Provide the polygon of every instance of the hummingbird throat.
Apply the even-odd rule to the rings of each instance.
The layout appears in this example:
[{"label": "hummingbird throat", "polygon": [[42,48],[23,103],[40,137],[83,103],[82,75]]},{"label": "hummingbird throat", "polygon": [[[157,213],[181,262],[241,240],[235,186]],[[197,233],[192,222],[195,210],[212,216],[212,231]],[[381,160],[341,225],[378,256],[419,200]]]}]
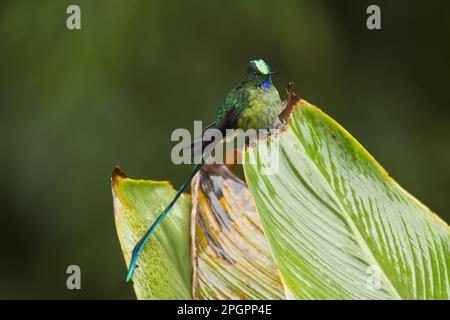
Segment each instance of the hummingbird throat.
[{"label": "hummingbird throat", "polygon": [[259,86],[261,90],[262,89],[267,89],[271,87],[271,85],[269,79],[265,79],[261,85]]}]

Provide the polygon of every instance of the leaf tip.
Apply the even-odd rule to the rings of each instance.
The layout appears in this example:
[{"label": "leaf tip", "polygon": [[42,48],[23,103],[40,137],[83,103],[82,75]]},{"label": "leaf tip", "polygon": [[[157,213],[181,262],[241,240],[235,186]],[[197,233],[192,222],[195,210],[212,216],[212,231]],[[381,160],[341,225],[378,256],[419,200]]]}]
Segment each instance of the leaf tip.
[{"label": "leaf tip", "polygon": [[301,99],[293,92],[293,88],[294,82],[289,82],[286,87],[286,90],[287,98],[282,104],[284,105],[282,111],[279,116],[280,120],[284,123],[287,123],[287,121],[295,107]]},{"label": "leaf tip", "polygon": [[116,165],[112,173],[111,180],[111,181],[113,188],[116,186],[117,186],[121,179],[127,178],[127,176],[123,173],[118,165]]}]

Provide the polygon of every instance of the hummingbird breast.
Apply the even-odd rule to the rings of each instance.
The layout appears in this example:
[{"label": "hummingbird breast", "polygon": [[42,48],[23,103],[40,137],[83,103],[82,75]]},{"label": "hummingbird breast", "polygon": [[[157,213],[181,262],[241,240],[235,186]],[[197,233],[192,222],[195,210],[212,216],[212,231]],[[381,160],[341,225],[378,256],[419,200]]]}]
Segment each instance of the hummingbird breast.
[{"label": "hummingbird breast", "polygon": [[237,127],[244,130],[251,129],[264,129],[268,128],[276,121],[280,111],[281,106],[281,102],[279,94],[276,88],[273,85],[269,88],[263,88],[265,89],[258,88],[249,90],[248,95],[248,103],[246,107],[240,115],[237,121]]}]

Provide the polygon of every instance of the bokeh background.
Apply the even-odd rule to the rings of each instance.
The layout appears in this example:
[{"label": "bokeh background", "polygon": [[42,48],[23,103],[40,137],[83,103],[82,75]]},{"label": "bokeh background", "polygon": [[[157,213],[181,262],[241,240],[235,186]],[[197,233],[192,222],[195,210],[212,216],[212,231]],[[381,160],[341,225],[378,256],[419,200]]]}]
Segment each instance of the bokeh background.
[{"label": "bokeh background", "polygon": [[[450,221],[450,40],[450,1],[299,1],[138,1],[134,0],[70,1],[29,1],[15,0],[0,2],[0,298],[134,298],[132,287],[124,281],[126,269],[115,231],[110,186],[110,175],[115,165],[120,165],[124,172],[133,177],[172,180],[177,186],[190,170],[189,166],[174,166],[170,160],[172,129],[184,127],[192,130],[193,120],[211,121],[223,97],[241,77],[248,59],[261,57],[269,61],[273,69],[282,71],[275,81],[281,93],[289,80],[294,81],[296,94],[320,107],[338,121],[360,141],[400,184],[446,220]],[[366,9],[369,4],[378,4],[382,11],[382,31],[369,31],[366,27]],[[66,288],[66,267],[71,264],[80,265],[82,272],[82,289],[70,291]],[[70,3],[81,6],[81,31],[69,31],[66,27],[66,8]]]}]

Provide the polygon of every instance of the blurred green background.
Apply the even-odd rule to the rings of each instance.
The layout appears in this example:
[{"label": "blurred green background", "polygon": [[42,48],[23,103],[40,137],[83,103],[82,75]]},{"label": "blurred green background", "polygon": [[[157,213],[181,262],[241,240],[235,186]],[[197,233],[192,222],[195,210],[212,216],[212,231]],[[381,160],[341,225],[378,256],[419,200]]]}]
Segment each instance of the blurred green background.
[{"label": "blurred green background", "polygon": [[[0,298],[134,298],[132,286],[124,282],[126,269],[115,231],[110,186],[110,175],[115,165],[120,165],[124,172],[133,177],[172,180],[177,186],[190,170],[189,166],[174,166],[170,160],[172,130],[180,127],[193,128],[193,120],[211,121],[223,97],[241,77],[248,59],[260,57],[266,59],[274,70],[282,71],[275,81],[283,97],[286,81],[294,81],[296,94],[320,107],[338,121],[364,145],[398,182],[446,220],[450,221],[450,108],[449,87],[450,79],[449,2],[443,1],[261,1],[52,1],[16,1],[0,2],[0,223],[1,229]],[[382,11],[382,31],[370,31],[365,27],[367,5],[379,4]],[[82,31],[69,31],[66,27],[66,9],[69,4],[78,4],[81,8]],[[70,291],[66,288],[66,267],[71,264],[80,265],[82,272],[82,289]]]}]

